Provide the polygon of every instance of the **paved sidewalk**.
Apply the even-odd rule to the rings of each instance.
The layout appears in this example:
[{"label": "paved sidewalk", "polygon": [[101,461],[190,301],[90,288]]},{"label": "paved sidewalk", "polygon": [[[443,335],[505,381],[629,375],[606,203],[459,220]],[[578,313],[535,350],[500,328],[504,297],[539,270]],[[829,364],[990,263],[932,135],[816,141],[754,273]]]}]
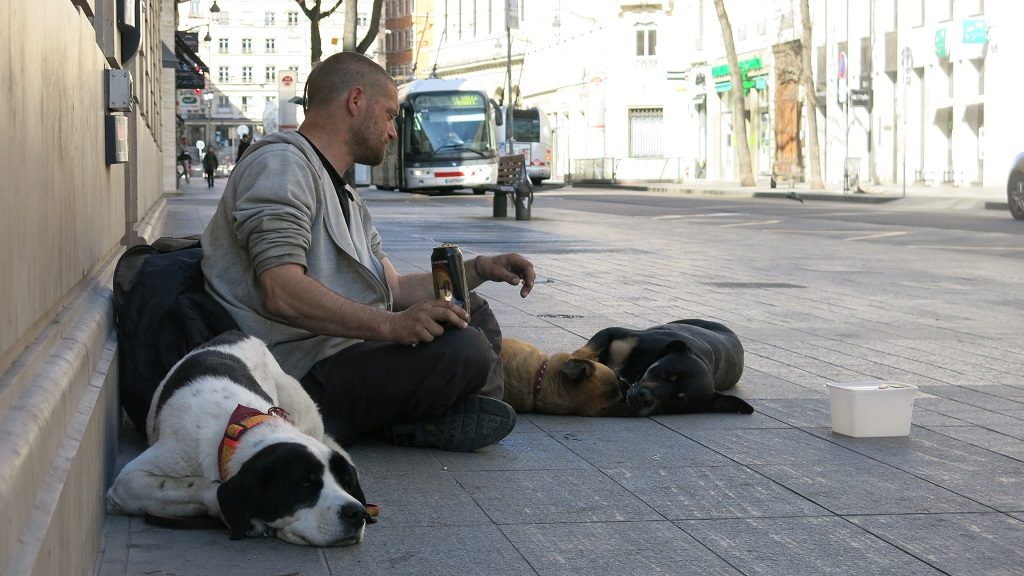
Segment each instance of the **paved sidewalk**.
[{"label": "paved sidewalk", "polygon": [[[529,340],[549,352],[574,349],[599,328],[616,325],[640,327],[693,316],[723,321],[739,334],[746,348],[746,370],[735,392],[756,407],[753,415],[694,415],[608,420],[523,414],[515,431],[499,445],[468,455],[366,442],[351,449],[369,499],[381,505],[380,523],[369,526],[362,545],[333,549],[305,548],[270,539],[229,540],[225,533],[160,530],[135,519],[108,516],[98,575],[252,576],[257,575],[639,575],[656,574],[835,575],[1020,574],[1024,561],[1024,372],[1021,291],[1024,267],[1016,258],[805,236],[795,231],[765,232],[730,225],[729,216],[674,221],[581,214],[559,209],[557,202],[538,194],[530,221],[491,218],[490,195],[432,197],[366,190],[366,196],[391,257],[400,271],[428,270],[430,249],[444,241],[459,242],[467,256],[518,250],[535,261],[541,282],[525,301],[511,286],[481,287],[508,336]],[[825,382],[888,379],[920,385],[910,437],[859,439],[832,434]],[[170,200],[168,235],[198,234],[214,209],[223,181],[213,191],[189,186]],[[139,449],[137,438],[125,434],[125,459]]]}]

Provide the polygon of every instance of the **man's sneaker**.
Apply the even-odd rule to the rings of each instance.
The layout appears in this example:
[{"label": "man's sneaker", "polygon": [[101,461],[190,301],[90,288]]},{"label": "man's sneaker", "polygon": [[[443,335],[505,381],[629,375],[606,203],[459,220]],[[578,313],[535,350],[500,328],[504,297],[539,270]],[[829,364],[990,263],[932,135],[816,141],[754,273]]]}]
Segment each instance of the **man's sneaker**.
[{"label": "man's sneaker", "polygon": [[516,413],[511,406],[499,400],[481,396],[470,396],[454,404],[448,412],[436,418],[417,422],[390,426],[385,431],[386,438],[396,445],[422,447],[432,447],[447,451],[468,452],[497,443],[512,431],[516,423]]}]

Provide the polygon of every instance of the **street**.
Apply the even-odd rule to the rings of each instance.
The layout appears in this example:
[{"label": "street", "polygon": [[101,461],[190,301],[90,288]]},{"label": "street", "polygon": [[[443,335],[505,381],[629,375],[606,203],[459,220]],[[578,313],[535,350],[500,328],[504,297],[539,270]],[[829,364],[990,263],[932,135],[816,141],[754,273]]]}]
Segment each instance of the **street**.
[{"label": "street", "polygon": [[[381,505],[381,517],[358,546],[323,550],[291,545],[269,538],[229,542],[224,533],[174,531],[147,526],[139,519],[107,516],[99,575],[167,573],[226,576],[251,574],[254,560],[265,573],[446,575],[707,574],[738,575],[1017,574],[1024,559],[1024,373],[1021,296],[1024,268],[1008,249],[1020,234],[998,231],[1005,214],[951,214],[926,227],[928,213],[849,204],[801,205],[793,201],[640,197],[579,190],[537,194],[530,221],[491,217],[491,196],[427,196],[362,189],[391,260],[403,272],[429,269],[430,249],[444,241],[459,243],[466,257],[515,250],[531,257],[540,277],[527,300],[506,284],[480,286],[506,334],[552,352],[575,349],[601,327],[643,327],[678,318],[718,319],[737,332],[745,349],[744,375],[733,391],[755,407],[754,415],[698,414],[644,418],[587,418],[522,414],[513,433],[497,445],[470,455],[396,447],[371,439],[350,448],[369,499]],[[918,385],[910,437],[852,438],[832,433],[826,383],[881,379]],[[169,202],[168,234],[199,231],[215,206],[215,192],[192,188]],[[123,440],[122,462],[140,448],[129,433]],[[866,235],[901,231],[919,240]],[[983,250],[956,249],[971,240]]]},{"label": "street", "polygon": [[942,209],[937,202],[917,201],[872,204],[853,202],[796,201],[786,198],[718,198],[609,190],[568,189],[537,192],[538,201],[573,210],[685,222],[692,224],[753,230],[777,234],[784,233],[847,241],[865,241],[880,244],[959,251],[981,252],[1018,258],[1024,253],[1024,226],[1013,220],[1005,210],[970,210]]}]

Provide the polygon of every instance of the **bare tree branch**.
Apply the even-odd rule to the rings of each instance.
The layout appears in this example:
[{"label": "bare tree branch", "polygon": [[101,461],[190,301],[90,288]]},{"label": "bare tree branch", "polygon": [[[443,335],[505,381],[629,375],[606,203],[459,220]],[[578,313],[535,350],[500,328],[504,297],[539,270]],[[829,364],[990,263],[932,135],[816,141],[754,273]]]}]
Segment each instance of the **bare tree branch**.
[{"label": "bare tree branch", "polygon": [[327,11],[321,13],[321,18],[326,18],[333,14],[337,9],[343,2],[343,0],[338,0],[338,2],[331,8]]},{"label": "bare tree branch", "polygon": [[374,0],[372,10],[372,14],[370,20],[370,24],[366,34],[356,48],[357,52],[364,54],[376,39],[379,29],[379,22],[382,8],[383,0]]}]

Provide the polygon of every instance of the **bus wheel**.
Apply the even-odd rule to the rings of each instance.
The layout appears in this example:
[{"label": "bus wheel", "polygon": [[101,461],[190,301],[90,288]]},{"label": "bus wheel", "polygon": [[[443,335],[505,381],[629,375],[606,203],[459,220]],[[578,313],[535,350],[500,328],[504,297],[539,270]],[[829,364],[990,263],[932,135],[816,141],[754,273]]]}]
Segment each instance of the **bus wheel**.
[{"label": "bus wheel", "polygon": [[487,191],[486,190],[482,188],[473,188],[472,191],[474,195],[479,195],[483,194]]}]

